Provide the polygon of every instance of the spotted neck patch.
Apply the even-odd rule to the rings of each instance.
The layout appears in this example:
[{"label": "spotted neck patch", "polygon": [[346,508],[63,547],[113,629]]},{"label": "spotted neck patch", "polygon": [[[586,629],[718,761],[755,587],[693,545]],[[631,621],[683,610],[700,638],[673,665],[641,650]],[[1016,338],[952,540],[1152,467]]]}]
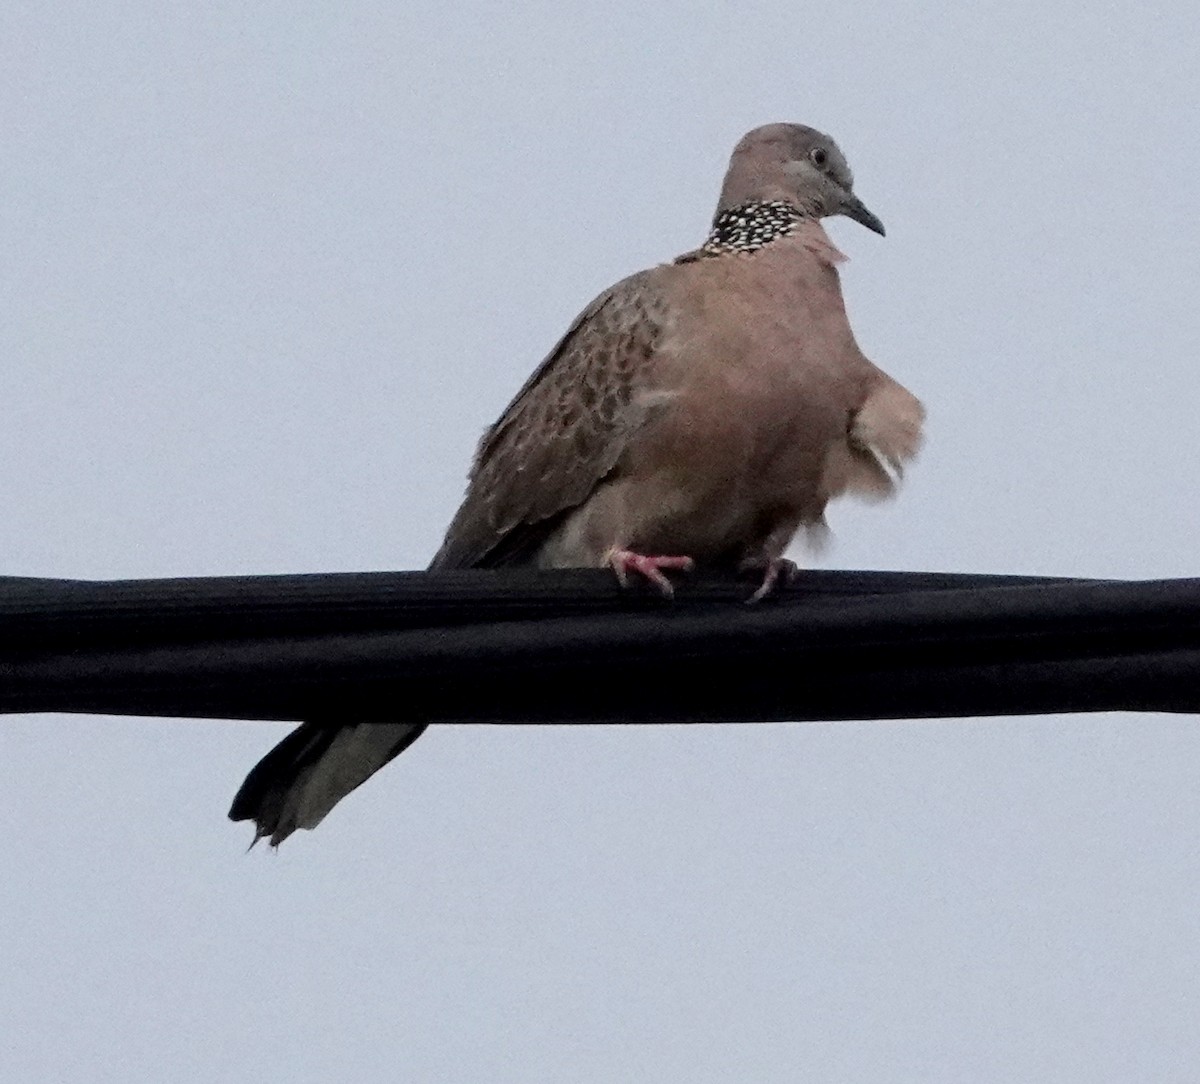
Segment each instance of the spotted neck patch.
[{"label": "spotted neck patch", "polygon": [[711,256],[733,253],[752,253],[793,232],[799,224],[810,217],[790,203],[783,201],[752,201],[722,212],[716,219],[701,252]]}]

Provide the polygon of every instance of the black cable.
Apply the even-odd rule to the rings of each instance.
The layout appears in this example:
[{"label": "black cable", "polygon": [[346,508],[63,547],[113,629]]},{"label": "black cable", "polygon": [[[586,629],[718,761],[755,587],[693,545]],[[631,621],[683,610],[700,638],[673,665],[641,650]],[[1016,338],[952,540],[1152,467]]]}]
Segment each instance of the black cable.
[{"label": "black cable", "polygon": [[747,721],[931,717],[1109,710],[1200,711],[1200,580],[1117,582],[927,573],[807,572],[771,601],[747,607],[748,582],[680,580],[675,601],[642,590],[622,592],[604,571],[463,571],[95,582],[0,578],[0,713],[55,711],[250,719],[356,718],[517,723]]}]

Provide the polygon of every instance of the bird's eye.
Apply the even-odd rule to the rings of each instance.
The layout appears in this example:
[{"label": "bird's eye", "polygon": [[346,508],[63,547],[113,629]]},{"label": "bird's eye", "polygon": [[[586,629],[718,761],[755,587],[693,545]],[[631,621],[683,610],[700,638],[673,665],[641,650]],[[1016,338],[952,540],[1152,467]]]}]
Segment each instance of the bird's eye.
[{"label": "bird's eye", "polygon": [[827,160],[827,153],[825,149],[821,147],[814,147],[810,152],[810,160],[818,167],[825,167]]}]

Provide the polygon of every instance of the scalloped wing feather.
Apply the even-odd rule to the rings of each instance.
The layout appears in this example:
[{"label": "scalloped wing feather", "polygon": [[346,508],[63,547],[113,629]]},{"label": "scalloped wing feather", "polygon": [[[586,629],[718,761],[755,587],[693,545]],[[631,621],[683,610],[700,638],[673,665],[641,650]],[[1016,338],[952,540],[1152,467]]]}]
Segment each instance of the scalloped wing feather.
[{"label": "scalloped wing feather", "polygon": [[430,568],[486,567],[530,561],[560,518],[584,501],[617,464],[629,440],[647,415],[646,397],[640,396],[665,328],[666,312],[656,280],[663,267],[631,276],[602,294],[582,313],[479,443],[465,498]]}]

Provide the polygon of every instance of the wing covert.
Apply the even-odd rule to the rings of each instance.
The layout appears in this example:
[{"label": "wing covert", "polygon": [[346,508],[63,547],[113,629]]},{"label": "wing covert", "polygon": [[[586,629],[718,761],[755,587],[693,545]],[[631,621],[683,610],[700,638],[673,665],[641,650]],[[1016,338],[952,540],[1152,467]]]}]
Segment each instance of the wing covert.
[{"label": "wing covert", "polygon": [[655,270],[632,275],[599,296],[580,315],[479,443],[464,499],[430,568],[489,567],[529,561],[562,515],[581,504],[617,464],[629,438],[646,416],[637,393],[646,387],[665,324],[665,307],[654,284]]}]

